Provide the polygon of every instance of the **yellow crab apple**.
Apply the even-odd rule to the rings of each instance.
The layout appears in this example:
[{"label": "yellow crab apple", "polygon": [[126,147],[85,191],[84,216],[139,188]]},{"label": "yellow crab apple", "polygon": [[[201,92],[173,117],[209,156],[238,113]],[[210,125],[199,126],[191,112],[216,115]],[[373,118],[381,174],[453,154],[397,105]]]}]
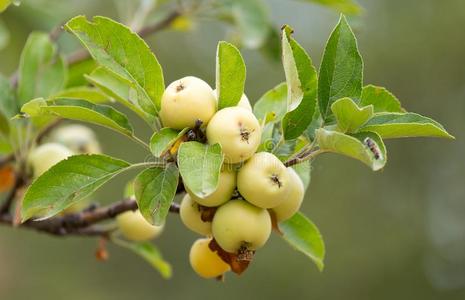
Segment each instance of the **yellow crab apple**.
[{"label": "yellow crab apple", "polygon": [[253,155],[238,171],[237,186],[239,193],[249,202],[261,208],[272,208],[277,206],[283,202],[288,195],[290,184],[289,172],[281,161],[273,154],[266,152],[260,152]]},{"label": "yellow crab apple", "polygon": [[209,243],[211,242],[212,238],[202,238],[195,241],[192,246],[190,250],[189,257],[190,264],[194,271],[200,276],[204,278],[215,278],[222,275],[226,272],[230,270],[230,266],[226,263],[218,256],[216,252],[212,251],[209,247]]},{"label": "yellow crab apple", "polygon": [[226,251],[232,253],[236,253],[242,248],[249,250],[255,250],[261,248],[266,242],[270,235],[272,227],[270,215],[267,210],[255,206],[241,199],[230,201],[218,208],[214,216],[212,224],[212,233],[219,246]]},{"label": "yellow crab apple", "polygon": [[194,232],[203,235],[208,236],[206,235],[211,235],[211,227],[212,223],[207,221],[203,221],[201,217],[202,215],[202,208],[197,202],[193,201],[190,195],[186,194],[183,198],[181,202],[180,209],[180,217],[185,226]]},{"label": "yellow crab apple", "polygon": [[173,82],[167,87],[162,97],[161,102],[160,118],[164,126],[180,130],[188,127],[193,128],[198,120],[205,126],[216,112],[216,101],[211,88],[205,81],[193,76],[188,76]]},{"label": "yellow crab apple", "polygon": [[212,207],[220,206],[222,204],[230,200],[236,186],[236,171],[232,167],[228,166],[223,166],[219,176],[218,187],[213,193],[208,196],[204,198],[200,198],[195,195],[186,187],[186,189],[192,199],[197,203],[203,206]]},{"label": "yellow crab apple", "polygon": [[[245,93],[241,96],[241,98],[239,102],[238,102],[237,106],[242,107],[252,112],[253,110],[249,100]],[[215,90],[214,88],[213,93],[214,95],[217,102],[218,102],[218,97],[216,88]]]},{"label": "yellow crab apple", "polygon": [[261,128],[259,122],[252,112],[242,107],[237,106],[235,107],[227,107],[217,112],[210,121],[207,127],[207,139],[210,144],[219,143],[225,156],[225,162],[231,164],[238,163],[248,159],[255,153],[260,144],[261,136]]},{"label": "yellow crab apple", "polygon": [[127,211],[123,213],[118,215],[116,218],[119,230],[126,239],[133,241],[146,241],[154,238],[158,236],[162,233],[164,225],[158,226],[153,225],[146,221],[139,210],[134,211]]},{"label": "yellow crab apple", "polygon": [[86,126],[78,124],[72,124],[70,125],[62,126],[52,132],[50,139],[51,142],[62,144],[70,149],[76,153],[82,153],[97,154],[101,153],[101,148],[96,136],[93,130]]},{"label": "yellow crab apple", "polygon": [[60,144],[56,143],[45,143],[33,149],[29,155],[28,160],[29,165],[32,169],[33,173],[33,177],[36,178],[40,176],[53,166],[59,162],[65,159],[74,154],[71,150],[64,146]]},{"label": "yellow crab apple", "polygon": [[303,200],[305,191],[304,189],[304,185],[300,177],[297,173],[293,168],[290,167],[287,169],[290,176],[289,187],[290,190],[288,194],[286,199],[279,205],[271,209],[274,213],[278,222],[286,220],[290,218],[299,210]]}]

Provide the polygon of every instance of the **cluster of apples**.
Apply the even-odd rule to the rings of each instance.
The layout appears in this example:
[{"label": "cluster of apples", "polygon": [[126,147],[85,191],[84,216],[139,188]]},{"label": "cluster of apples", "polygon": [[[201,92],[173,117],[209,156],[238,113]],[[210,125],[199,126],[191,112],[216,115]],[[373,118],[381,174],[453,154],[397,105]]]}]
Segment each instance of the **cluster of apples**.
[{"label": "cluster of apples", "polygon": [[[254,114],[247,98],[244,94],[237,106],[224,108],[218,111],[217,93],[203,80],[192,76],[183,78],[172,83],[167,87],[162,98],[160,116],[164,126],[180,130],[193,127],[201,121],[208,144],[220,143],[224,156],[224,160],[217,189],[211,194],[202,198],[198,197],[186,187],[187,192],[181,202],[180,211],[181,220],[190,230],[207,237],[195,241],[190,251],[190,263],[195,272],[206,278],[220,277],[231,268],[231,263],[226,263],[224,259],[212,245],[212,239],[224,251],[236,255],[254,251],[262,247],[268,239],[272,230],[272,220],[278,222],[288,219],[300,208],[304,195],[304,185],[297,173],[292,168],[288,168],[274,155],[267,152],[256,152],[261,142],[261,126]],[[233,257],[241,259],[241,255]]]}]

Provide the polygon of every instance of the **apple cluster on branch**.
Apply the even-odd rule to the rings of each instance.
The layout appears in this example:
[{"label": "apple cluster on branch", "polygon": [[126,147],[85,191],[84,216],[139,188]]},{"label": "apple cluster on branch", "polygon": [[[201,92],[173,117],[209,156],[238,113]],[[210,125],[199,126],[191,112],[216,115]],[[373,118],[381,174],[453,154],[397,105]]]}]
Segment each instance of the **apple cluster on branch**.
[{"label": "apple cluster on branch", "polygon": [[[384,88],[363,84],[363,64],[355,36],[342,14],[339,22],[329,38],[318,73],[305,49],[292,36],[293,30],[288,26],[282,26],[281,49],[286,81],[267,91],[252,107],[245,93],[246,66],[238,48],[228,42],[219,42],[216,55],[216,82],[214,90],[207,82],[194,76],[183,77],[166,86],[162,68],[145,41],[127,27],[106,17],[74,17],[63,27],[78,38],[97,64],[88,74],[82,74],[89,84],[77,90],[73,88],[16,102],[16,109],[1,119],[6,125],[0,128],[0,134],[8,136],[15,130],[34,131],[35,137],[24,142],[16,152],[3,158],[0,163],[1,189],[10,191],[0,209],[0,223],[31,229],[59,236],[75,235],[98,236],[136,252],[169,277],[170,271],[150,241],[162,234],[168,212],[179,213],[184,226],[203,237],[192,243],[189,258],[193,270],[203,278],[221,278],[229,271],[239,274],[245,271],[257,251],[265,245],[273,230],[296,249],[311,259],[321,271],[325,254],[324,242],[316,225],[299,211],[310,180],[310,161],[319,154],[333,152],[359,160],[375,171],[382,169],[388,160],[383,139],[416,136],[454,138],[439,123],[431,119],[405,110],[397,99]],[[62,125],[63,118],[92,123],[114,130],[150,152],[150,161],[134,163],[104,155],[94,132],[83,125]],[[124,200],[102,207],[95,205],[94,192],[113,177],[136,168],[143,169],[126,188]],[[147,123],[154,133],[148,143],[138,137],[128,117],[113,106],[112,102],[119,102]],[[53,54],[57,51],[49,35],[32,34],[23,52],[24,57],[30,54],[36,45],[43,45]],[[168,25],[179,15],[176,11],[158,24],[141,31],[141,35],[156,31]],[[39,82],[22,82],[24,77],[19,76],[13,79],[12,90],[28,84],[33,91]],[[65,76],[67,66],[59,59],[50,63]],[[86,57],[80,53],[67,61],[76,62]],[[174,202],[176,195],[183,196],[180,205]],[[106,258],[105,251],[99,248],[99,257]]]}]

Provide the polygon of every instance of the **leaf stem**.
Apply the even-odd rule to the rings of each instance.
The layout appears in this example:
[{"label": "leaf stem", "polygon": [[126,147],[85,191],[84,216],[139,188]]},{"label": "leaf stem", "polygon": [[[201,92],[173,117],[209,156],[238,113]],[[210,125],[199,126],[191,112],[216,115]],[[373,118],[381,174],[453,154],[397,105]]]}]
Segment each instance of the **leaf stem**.
[{"label": "leaf stem", "polygon": [[288,167],[301,163],[305,161],[313,159],[320,154],[327,152],[326,150],[318,149],[309,149],[309,150],[289,160],[284,163],[285,166]]},{"label": "leaf stem", "polygon": [[140,145],[143,146],[146,150],[151,151],[149,145],[136,136],[132,135],[128,137],[132,138],[131,139]]}]

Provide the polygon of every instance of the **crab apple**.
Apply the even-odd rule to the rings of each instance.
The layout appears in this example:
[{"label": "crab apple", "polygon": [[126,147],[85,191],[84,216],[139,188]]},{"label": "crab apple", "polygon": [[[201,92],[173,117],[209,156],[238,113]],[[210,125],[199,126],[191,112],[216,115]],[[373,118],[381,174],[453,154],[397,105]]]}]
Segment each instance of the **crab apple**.
[{"label": "crab apple", "polygon": [[[242,107],[252,112],[253,111],[252,107],[248,98],[244,93],[241,97],[240,101],[238,102],[237,106]],[[218,104],[218,96],[216,91],[218,90],[214,89],[213,91],[215,98]]]},{"label": "crab apple", "polygon": [[199,119],[205,126],[216,112],[216,101],[211,88],[206,82],[196,77],[188,76],[173,82],[167,87],[162,97],[161,102],[160,118],[164,126],[180,130],[188,127],[193,128]]},{"label": "crab apple", "polygon": [[210,121],[207,127],[207,138],[209,143],[212,144],[219,143],[225,156],[225,162],[232,164],[241,162],[251,157],[256,151],[259,146],[261,138],[261,130],[259,122],[252,112],[242,107],[237,106],[235,107],[227,107],[217,112]]},{"label": "crab apple", "polygon": [[286,199],[279,205],[271,209],[274,213],[278,222],[286,220],[290,218],[299,210],[303,200],[305,191],[303,182],[297,173],[294,169],[289,167],[288,169],[289,177],[290,177],[289,186],[290,191],[289,192]]},{"label": "crab apple", "polygon": [[133,241],[146,241],[154,238],[160,235],[163,230],[164,225],[158,226],[153,225],[146,221],[139,210],[134,211],[127,211],[123,213],[118,215],[116,218],[119,230],[126,239]]},{"label": "crab apple", "polygon": [[180,207],[180,217],[185,226],[194,232],[206,236],[211,235],[211,229],[212,223],[210,222],[203,221],[201,217],[202,213],[202,208],[199,204],[192,200],[191,196],[187,193],[182,200]]},{"label": "crab apple", "polygon": [[249,202],[261,208],[272,208],[278,206],[287,198],[290,185],[290,176],[284,164],[273,154],[266,152],[260,152],[253,155],[238,171],[237,186],[239,193]]},{"label": "crab apple", "polygon": [[56,143],[46,143],[39,146],[32,151],[29,155],[28,162],[32,169],[34,178],[36,178],[40,176],[54,165],[63,160],[74,154],[72,151],[63,145]]},{"label": "crab apple", "polygon": [[230,270],[230,266],[225,262],[213,251],[209,248],[209,244],[212,239],[210,238],[202,238],[195,241],[192,246],[190,250],[189,257],[190,264],[194,271],[200,276],[204,278],[215,278],[222,275],[226,272]]},{"label": "crab apple", "polygon": [[203,206],[210,207],[214,207],[219,206],[231,199],[233,193],[236,186],[236,171],[229,166],[224,166],[221,171],[219,176],[218,187],[213,193],[208,196],[204,198],[200,198],[195,195],[186,187],[186,189],[192,199],[197,203]]},{"label": "crab apple", "polygon": [[221,248],[230,253],[236,253],[242,248],[249,250],[255,250],[261,248],[266,242],[270,235],[272,227],[270,215],[267,210],[255,206],[243,200],[238,199],[230,201],[218,208],[213,219],[212,226],[212,232],[214,237]]},{"label": "crab apple", "polygon": [[93,130],[88,127],[78,124],[73,124],[71,125],[63,126],[53,131],[50,138],[51,142],[62,144],[70,149],[76,153],[87,153],[91,154],[92,153],[97,154],[101,153],[101,148],[99,143]]}]

